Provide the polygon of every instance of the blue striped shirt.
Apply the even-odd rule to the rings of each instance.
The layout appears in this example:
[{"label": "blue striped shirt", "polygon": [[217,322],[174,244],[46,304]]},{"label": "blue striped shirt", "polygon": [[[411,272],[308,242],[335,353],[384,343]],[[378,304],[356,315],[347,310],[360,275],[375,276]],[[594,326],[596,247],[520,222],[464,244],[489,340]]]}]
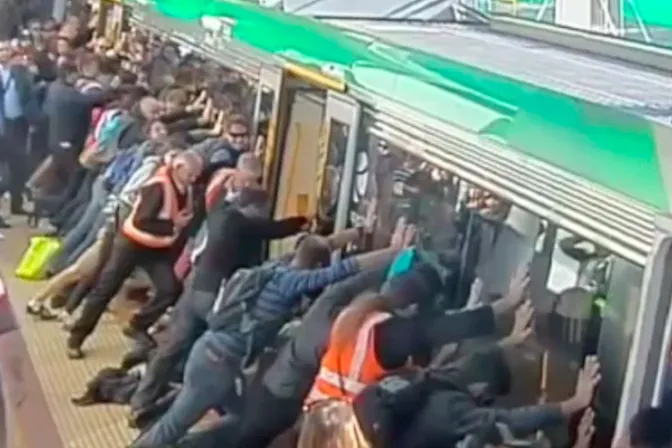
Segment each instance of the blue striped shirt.
[{"label": "blue striped shirt", "polygon": [[23,117],[23,110],[21,103],[16,81],[10,69],[8,68],[3,68],[1,69],[2,81],[4,88],[4,102],[3,106],[4,118],[11,120]]},{"label": "blue striped shirt", "polygon": [[[271,279],[261,291],[253,312],[254,316],[261,324],[261,334],[255,333],[253,357],[268,344],[270,344],[291,314],[292,311],[305,295],[317,291],[351,276],[359,272],[359,266],[355,258],[350,258],[333,263],[330,267],[310,270],[301,270],[283,266],[279,266]],[[239,328],[216,332],[216,338],[231,351],[231,354],[238,358],[243,358],[247,355],[249,335],[241,333]]]}]

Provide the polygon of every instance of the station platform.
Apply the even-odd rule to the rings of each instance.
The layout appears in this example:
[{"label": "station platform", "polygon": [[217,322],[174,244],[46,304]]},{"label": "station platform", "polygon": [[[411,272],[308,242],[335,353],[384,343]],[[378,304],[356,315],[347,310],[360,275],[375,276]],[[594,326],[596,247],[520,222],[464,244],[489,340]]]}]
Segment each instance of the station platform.
[{"label": "station platform", "polygon": [[[125,448],[136,434],[127,425],[127,408],[116,405],[97,405],[89,407],[77,407],[71,403],[71,398],[82,393],[87,382],[102,368],[118,366],[122,356],[130,343],[121,335],[119,319],[108,313],[104,316],[103,321],[85,348],[87,356],[84,360],[70,360],[66,357],[65,346],[66,335],[59,322],[40,322],[25,314],[25,305],[41,286],[41,282],[28,282],[16,278],[13,274],[16,265],[27,245],[29,237],[37,232],[27,226],[23,217],[14,217],[9,221],[13,228],[0,231],[5,237],[0,242],[0,270],[7,284],[10,299],[21,328],[34,372],[62,442],[53,441],[42,448]],[[28,431],[41,431],[40,422],[34,422],[30,427],[19,422],[19,430],[14,432],[17,448],[33,448],[26,442]],[[27,377],[34,377],[29,371]]]}]

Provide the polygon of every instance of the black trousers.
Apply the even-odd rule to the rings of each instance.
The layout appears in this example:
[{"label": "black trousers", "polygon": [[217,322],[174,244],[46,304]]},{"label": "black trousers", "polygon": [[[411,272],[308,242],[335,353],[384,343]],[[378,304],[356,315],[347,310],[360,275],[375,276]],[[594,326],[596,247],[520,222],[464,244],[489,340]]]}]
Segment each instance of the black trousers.
[{"label": "black trousers", "polygon": [[28,126],[27,122],[23,117],[18,119],[7,119],[4,124],[5,128],[5,132],[0,142],[0,158],[7,163],[10,173],[10,180],[9,189],[11,197],[10,206],[11,212],[15,214],[21,212],[23,207],[23,195],[25,188],[25,184],[28,178],[27,153]]},{"label": "black trousers", "polygon": [[168,338],[158,349],[152,358],[142,379],[136,391],[131,400],[131,409],[140,411],[157,402],[173,377],[179,365],[186,360],[193,346],[208,328],[206,319],[216,300],[216,293],[197,291],[188,287],[176,306],[175,313],[168,331]]},{"label": "black trousers", "polygon": [[[245,409],[241,420],[239,432],[234,446],[238,448],[267,448],[275,438],[294,426],[302,412],[303,402],[293,398],[282,398],[275,395],[260,383],[250,389],[249,394],[245,401]],[[220,444],[226,441],[222,438],[216,438]]]},{"label": "black trousers", "polygon": [[102,270],[97,283],[85,301],[80,318],[75,323],[71,331],[68,346],[72,348],[79,348],[94,330],[110,302],[119,291],[124,282],[132,273],[136,267],[141,267],[146,271],[155,288],[155,294],[132,318],[130,325],[134,330],[145,331],[164,314],[167,308],[175,303],[181,291],[181,287],[174,273],[175,251],[171,249],[167,250],[155,250],[139,246],[121,234],[116,234],[110,255]]}]

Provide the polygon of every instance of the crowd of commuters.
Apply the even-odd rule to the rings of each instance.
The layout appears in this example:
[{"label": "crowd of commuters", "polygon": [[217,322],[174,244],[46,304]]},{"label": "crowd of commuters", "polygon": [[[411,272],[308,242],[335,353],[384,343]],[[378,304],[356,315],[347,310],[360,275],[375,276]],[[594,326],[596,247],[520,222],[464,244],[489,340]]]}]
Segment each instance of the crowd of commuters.
[{"label": "crowd of commuters", "polygon": [[[264,187],[263,134],[252,135],[250,88],[242,78],[159,39],[133,29],[116,43],[95,37],[84,19],[72,16],[63,23],[33,24],[28,42],[0,42],[2,162],[12,176],[5,186],[11,198],[11,215],[25,214],[23,199],[29,194],[37,213],[49,220],[51,234],[61,239],[60,251],[49,262],[49,280],[26,307],[36,319],[61,322],[67,332],[66,353],[73,361],[96,349],[89,340],[114,297],[121,291],[139,291],[140,303],[122,331],[134,344],[117,369],[105,369],[88,383],[85,395],[74,400],[78,406],[109,401],[130,406],[129,423],[140,431],[131,447],[239,447],[362,448],[377,447],[426,448],[454,446],[542,446],[544,429],[560,426],[580,415],[574,447],[590,447],[594,432],[592,398],[600,379],[599,362],[589,355],[579,372],[574,394],[561,402],[506,408],[500,402],[512,390],[509,357],[533,334],[534,310],[527,296],[528,272],[521,267],[511,279],[508,291],[486,304],[446,310],[438,306],[457,281],[446,253],[440,267],[417,246],[419,230],[401,217],[382,243],[370,237],[377,225],[374,201],[362,225],[329,235],[318,233],[312,216],[271,219],[269,193]],[[646,409],[635,418],[623,446],[668,447],[672,443],[664,409]],[[293,253],[266,262],[262,255],[267,242],[297,235]],[[204,428],[203,417],[213,410],[219,417]]]}]

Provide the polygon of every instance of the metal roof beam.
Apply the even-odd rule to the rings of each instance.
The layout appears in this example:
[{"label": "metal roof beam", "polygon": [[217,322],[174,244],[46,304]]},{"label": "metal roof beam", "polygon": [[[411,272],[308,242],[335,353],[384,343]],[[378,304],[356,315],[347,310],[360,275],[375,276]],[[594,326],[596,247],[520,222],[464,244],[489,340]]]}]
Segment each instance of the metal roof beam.
[{"label": "metal roof beam", "polygon": [[526,38],[564,47],[578,51],[587,52],[616,59],[635,64],[649,67],[668,72],[672,71],[672,51],[670,50],[586,31],[566,28],[509,17],[496,16],[491,19],[490,26],[493,31]]}]

